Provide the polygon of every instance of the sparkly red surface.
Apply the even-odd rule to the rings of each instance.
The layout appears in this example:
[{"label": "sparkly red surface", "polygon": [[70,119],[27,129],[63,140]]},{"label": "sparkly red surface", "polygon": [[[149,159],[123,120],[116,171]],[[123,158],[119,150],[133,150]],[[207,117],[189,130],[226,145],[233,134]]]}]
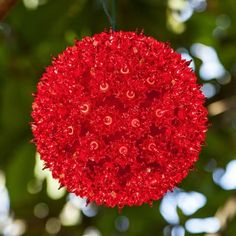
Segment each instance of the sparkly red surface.
[{"label": "sparkly red surface", "polygon": [[105,205],[110,207],[140,205],[161,198],[167,191],[172,189],[184,179],[197,160],[205,137],[207,116],[207,112],[203,105],[204,97],[200,90],[200,86],[196,82],[196,77],[185,61],[168,44],[156,41],[154,38],[132,32],[104,32],[91,37],[87,37],[68,48],[58,56],[46,70],[38,84],[32,114],[33,119],[32,128],[37,149],[46,165],[52,172],[53,177],[58,179],[62,186],[66,187],[68,191],[94,202],[99,205]]}]

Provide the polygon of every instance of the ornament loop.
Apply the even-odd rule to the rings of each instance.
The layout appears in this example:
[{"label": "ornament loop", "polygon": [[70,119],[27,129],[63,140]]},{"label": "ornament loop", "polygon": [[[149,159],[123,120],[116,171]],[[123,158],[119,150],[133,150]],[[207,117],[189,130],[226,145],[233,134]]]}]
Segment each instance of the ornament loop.
[{"label": "ornament loop", "polygon": [[133,91],[128,90],[126,93],[126,95],[129,99],[133,99],[135,96],[135,92]]},{"label": "ornament loop", "polygon": [[112,117],[110,116],[105,116],[104,120],[103,120],[105,125],[110,125],[112,122]]},{"label": "ornament loop", "polygon": [[164,112],[160,109],[156,109],[155,114],[158,118],[161,117],[162,117],[163,113]]},{"label": "ornament loop", "polygon": [[119,149],[119,153],[122,155],[126,155],[128,151],[127,147],[123,146],[122,145]]},{"label": "ornament loop", "polygon": [[93,67],[91,68],[90,69],[90,73],[94,78],[95,74],[95,68]]},{"label": "ornament loop", "polygon": [[137,118],[133,119],[131,122],[131,126],[135,128],[136,128],[140,126],[140,122],[139,119],[135,119]]},{"label": "ornament loop", "polygon": [[151,151],[156,151],[157,149],[156,148],[156,144],[154,143],[150,143],[148,146],[148,150]]},{"label": "ornament loop", "polygon": [[138,49],[135,47],[133,47],[133,51],[135,54],[138,53]]},{"label": "ornament loop", "polygon": [[86,104],[81,105],[80,109],[82,113],[88,113],[89,109],[89,105],[85,103]]},{"label": "ornament loop", "polygon": [[99,146],[97,142],[95,141],[91,141],[90,144],[90,149],[93,150],[97,150]]},{"label": "ornament loop", "polygon": [[155,80],[154,79],[149,77],[150,78],[146,78],[148,79],[146,80],[148,84],[152,85],[155,84]]},{"label": "ornament loop", "polygon": [[127,68],[121,68],[120,72],[123,74],[128,74],[129,73],[129,69]]},{"label": "ornament loop", "polygon": [[68,134],[71,135],[73,134],[73,130],[74,131],[72,126],[69,126],[68,129]]},{"label": "ornament loop", "polygon": [[98,45],[98,41],[94,40],[93,42],[93,46],[96,47]]},{"label": "ornament loop", "polygon": [[100,86],[100,90],[103,92],[107,91],[109,87],[108,83],[104,82],[105,83],[101,83]]}]

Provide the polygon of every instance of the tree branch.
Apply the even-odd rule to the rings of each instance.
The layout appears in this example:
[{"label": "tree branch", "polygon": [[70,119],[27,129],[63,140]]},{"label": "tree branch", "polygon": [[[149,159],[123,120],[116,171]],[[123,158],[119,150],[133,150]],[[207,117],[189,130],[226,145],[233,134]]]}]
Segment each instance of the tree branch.
[{"label": "tree branch", "polygon": [[223,233],[227,228],[228,223],[234,219],[236,215],[236,197],[235,195],[231,197],[225,202],[225,204],[218,209],[215,215],[215,217],[219,220],[220,224],[220,228],[219,232],[212,234],[205,234],[205,236],[220,236],[224,235]]},{"label": "tree branch", "polygon": [[0,0],[0,21],[2,21],[7,14],[14,5],[16,4],[17,0]]}]

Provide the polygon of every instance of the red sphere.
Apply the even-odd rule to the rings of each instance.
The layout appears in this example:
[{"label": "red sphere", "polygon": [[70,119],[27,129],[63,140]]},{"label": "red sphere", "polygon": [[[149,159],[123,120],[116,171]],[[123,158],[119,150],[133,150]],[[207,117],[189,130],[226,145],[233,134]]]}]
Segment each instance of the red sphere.
[{"label": "red sphere", "polygon": [[207,116],[207,112],[203,105],[204,97],[200,90],[200,86],[196,82],[196,77],[186,61],[167,44],[141,34],[130,32],[103,32],[92,37],[87,37],[68,48],[58,56],[46,70],[38,84],[32,114],[33,119],[32,128],[37,149],[48,168],[52,171],[52,175],[70,192],[94,202],[99,205],[105,205],[109,207],[118,207],[138,205],[161,198],[167,191],[172,189],[184,179],[197,160],[205,137]]}]

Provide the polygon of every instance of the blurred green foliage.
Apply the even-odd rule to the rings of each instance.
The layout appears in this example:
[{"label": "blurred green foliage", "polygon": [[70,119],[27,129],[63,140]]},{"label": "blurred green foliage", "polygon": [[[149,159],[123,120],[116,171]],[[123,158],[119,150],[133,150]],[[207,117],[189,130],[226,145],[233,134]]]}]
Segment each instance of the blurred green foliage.
[{"label": "blurred green foliage", "polygon": [[[0,169],[5,173],[11,204],[11,210],[16,218],[23,219],[26,223],[27,227],[24,235],[50,235],[44,227],[50,217],[58,217],[65,203],[66,196],[58,200],[53,200],[47,195],[45,181],[41,192],[34,194],[28,192],[27,185],[34,179],[35,147],[30,142],[32,135],[30,130],[32,94],[36,89],[36,83],[54,55],[58,54],[68,45],[72,45],[75,38],[80,39],[86,35],[92,35],[110,27],[109,22],[103,11],[101,2],[97,0],[50,0],[32,1],[40,4],[30,9],[29,1],[25,0],[19,2],[8,14],[7,18],[0,24],[0,161]],[[207,100],[206,105],[210,105],[222,100],[227,108],[218,115],[210,114],[210,126],[206,143],[195,171],[191,173],[183,182],[180,187],[187,191],[196,191],[204,194],[207,198],[207,204],[191,217],[205,217],[214,216],[218,209],[226,203],[229,198],[236,195],[235,190],[227,191],[221,188],[212,181],[212,170],[217,167],[225,168],[230,161],[236,158],[236,113],[235,108],[236,100],[235,96],[236,92],[236,7],[235,0],[209,0],[205,9],[201,11],[195,11],[189,19],[184,22],[170,23],[172,11],[170,1],[160,0],[116,0],[117,28],[121,30],[144,30],[145,34],[150,35],[162,41],[169,41],[175,49],[182,48],[189,50],[192,44],[199,43],[213,47],[226,71],[230,74],[230,81],[223,83],[214,78],[209,82],[217,87],[217,94]],[[84,230],[91,225],[98,228],[102,235],[128,235],[132,236],[163,235],[163,229],[168,224],[162,217],[159,211],[159,201],[151,208],[147,205],[131,208],[124,208],[121,214],[128,217],[130,226],[126,232],[119,232],[114,225],[119,214],[117,209],[99,208],[98,214],[94,217],[83,216],[82,220],[78,224],[69,227],[63,226],[57,235],[83,235]],[[47,204],[49,208],[49,214],[42,219],[34,216],[34,207],[39,201]],[[219,235],[236,236],[236,222],[232,218]],[[221,16],[226,16],[230,23],[224,29],[217,26]],[[194,57],[197,75],[202,62],[199,58]],[[180,223],[184,225],[189,216],[185,216],[180,210]],[[214,166],[206,170],[214,159]],[[201,84],[205,80],[199,80]],[[186,231],[186,235],[192,235]]]}]

